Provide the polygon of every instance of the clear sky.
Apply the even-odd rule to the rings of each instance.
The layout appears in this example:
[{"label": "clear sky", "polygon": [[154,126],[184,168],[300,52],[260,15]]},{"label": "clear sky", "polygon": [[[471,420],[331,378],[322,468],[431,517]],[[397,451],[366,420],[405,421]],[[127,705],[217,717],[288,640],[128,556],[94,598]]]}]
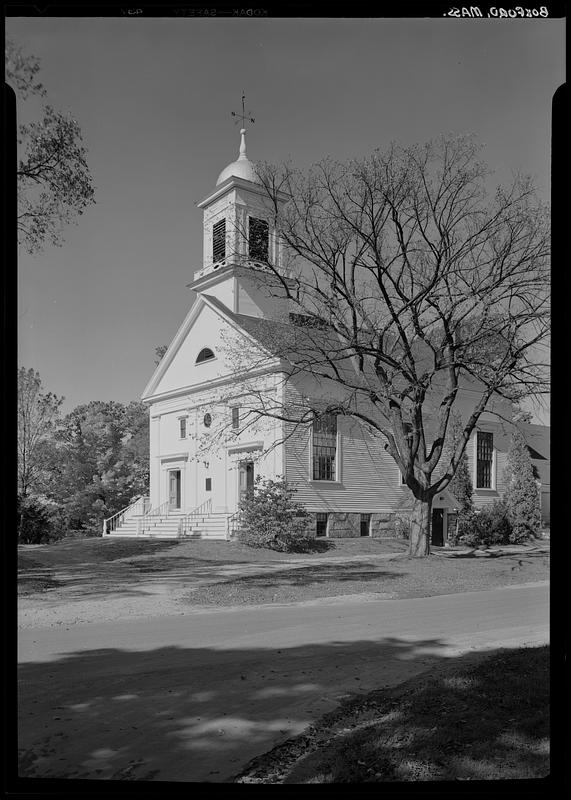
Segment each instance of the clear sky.
[{"label": "clear sky", "polygon": [[[19,364],[39,370],[46,388],[66,397],[65,410],[93,399],[128,401],[139,397],[154,370],[155,346],[170,342],[194,299],[187,287],[202,260],[202,214],[194,205],[214,187],[218,173],[238,155],[239,133],[229,113],[240,109],[242,88],[256,122],[247,132],[249,158],[276,162],[289,157],[302,168],[326,155],[339,159],[365,155],[395,139],[403,144],[423,141],[443,133],[475,133],[485,146],[484,157],[502,182],[515,170],[533,174],[546,200],[549,196],[551,99],[555,90],[564,80],[564,20],[348,19],[130,19],[7,18],[7,35],[41,60],[41,76],[51,104],[60,111],[71,111],[82,127],[98,201],[65,233],[65,244],[33,257],[22,252],[19,265]],[[22,120],[38,110],[33,100],[21,107]]]}]

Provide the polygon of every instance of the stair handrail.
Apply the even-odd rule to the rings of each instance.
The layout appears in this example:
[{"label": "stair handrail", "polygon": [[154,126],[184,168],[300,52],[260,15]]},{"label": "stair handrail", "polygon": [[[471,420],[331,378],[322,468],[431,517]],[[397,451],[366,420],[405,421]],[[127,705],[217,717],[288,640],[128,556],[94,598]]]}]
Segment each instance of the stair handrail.
[{"label": "stair handrail", "polygon": [[170,505],[171,500],[167,500],[160,505],[153,508],[151,507],[147,513],[139,520],[138,525],[138,532],[139,534],[144,530],[145,526],[149,522],[154,518],[163,516],[166,512],[168,516],[168,512]]},{"label": "stair handrail", "polygon": [[228,540],[235,531],[237,519],[240,514],[239,510],[227,518],[227,538]]},{"label": "stair handrail", "polygon": [[182,536],[186,535],[189,524],[192,520],[210,513],[211,512],[212,502],[211,497],[180,519],[179,526],[178,535]]},{"label": "stair handrail", "polygon": [[130,504],[115,514],[103,520],[103,534],[104,536],[116,529],[123,520],[128,511],[134,510],[139,503],[142,503],[143,513],[147,502],[149,501],[149,498],[145,496],[139,496]]}]

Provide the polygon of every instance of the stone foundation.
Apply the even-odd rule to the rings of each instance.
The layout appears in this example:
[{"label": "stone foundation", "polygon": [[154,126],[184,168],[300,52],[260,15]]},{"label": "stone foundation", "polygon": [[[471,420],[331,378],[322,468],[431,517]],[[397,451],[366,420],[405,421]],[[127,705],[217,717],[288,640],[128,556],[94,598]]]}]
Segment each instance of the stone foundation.
[{"label": "stone foundation", "polygon": [[[408,525],[408,518],[407,514],[387,513],[371,513],[370,536],[374,538],[403,538],[403,528]],[[360,528],[361,514],[349,512],[328,512],[327,538],[361,538]],[[314,513],[311,528],[312,535],[316,536],[316,516]]]},{"label": "stone foundation", "polygon": [[353,538],[360,537],[360,514],[350,513],[330,513],[328,519],[328,538]]}]

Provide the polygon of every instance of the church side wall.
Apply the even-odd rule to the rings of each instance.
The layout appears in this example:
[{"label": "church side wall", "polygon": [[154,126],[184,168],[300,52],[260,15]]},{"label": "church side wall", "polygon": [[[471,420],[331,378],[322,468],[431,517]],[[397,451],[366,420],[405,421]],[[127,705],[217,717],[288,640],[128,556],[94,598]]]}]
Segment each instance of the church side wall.
[{"label": "church side wall", "polygon": [[[409,492],[407,488],[399,485],[399,471],[393,459],[385,452],[380,438],[375,438],[355,421],[338,417],[338,481],[312,481],[311,476],[311,433],[309,428],[289,424],[285,451],[287,479],[298,487],[296,498],[310,511],[351,512],[385,514],[397,510]],[[302,393],[288,381],[286,392],[286,403],[291,405],[302,404]]]}]

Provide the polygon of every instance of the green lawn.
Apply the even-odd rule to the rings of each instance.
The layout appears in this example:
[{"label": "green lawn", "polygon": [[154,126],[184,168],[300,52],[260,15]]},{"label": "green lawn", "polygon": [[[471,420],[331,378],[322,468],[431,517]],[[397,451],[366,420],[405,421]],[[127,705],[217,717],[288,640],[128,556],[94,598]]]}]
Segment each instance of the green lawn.
[{"label": "green lawn", "polygon": [[349,783],[376,782],[514,779],[542,778],[549,774],[549,647],[539,647],[500,651],[490,656],[467,656],[451,659],[445,664],[392,689],[375,691],[344,704],[309,728],[303,735],[290,740],[252,762],[235,780],[244,783]]}]

